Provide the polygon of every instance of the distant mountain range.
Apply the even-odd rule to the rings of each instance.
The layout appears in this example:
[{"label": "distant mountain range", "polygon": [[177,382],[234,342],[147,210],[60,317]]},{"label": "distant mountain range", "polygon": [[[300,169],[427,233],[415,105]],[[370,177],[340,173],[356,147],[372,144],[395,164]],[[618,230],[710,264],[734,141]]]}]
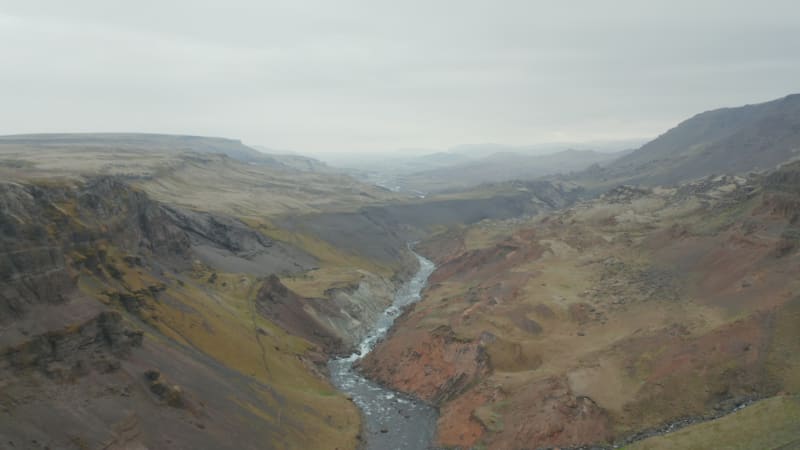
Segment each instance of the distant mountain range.
[{"label": "distant mountain range", "polygon": [[509,151],[495,153],[477,158],[460,159],[456,163],[399,177],[397,183],[401,186],[421,191],[440,191],[469,188],[480,184],[502,182],[518,179],[527,180],[551,174],[581,171],[594,164],[606,164],[618,158],[621,153],[605,153],[589,150],[566,150],[543,155],[518,153]]},{"label": "distant mountain range", "polygon": [[621,184],[663,185],[677,183],[716,173],[726,173],[731,174],[770,169],[780,164],[800,158],[800,94],[795,94],[769,102],[733,108],[724,108],[701,113],[683,122],[635,151],[623,156],[605,167],[594,167],[572,179],[591,186],[606,188]]},{"label": "distant mountain range", "polygon": [[604,165],[618,158],[642,141],[599,142],[596,149],[586,148],[588,144],[576,144],[572,147],[559,143],[523,146],[512,146],[492,143],[461,145],[442,151],[403,153],[353,155],[331,155],[325,159],[337,166],[349,168],[349,173],[359,178],[393,189],[424,192],[437,192],[467,189],[486,183],[495,183],[513,180],[530,180],[548,175],[565,174],[575,171],[581,171],[595,164]]},{"label": "distant mountain range", "polygon": [[138,133],[71,133],[69,134],[33,134],[0,136],[0,147],[6,147],[10,146],[46,149],[59,149],[68,150],[72,148],[84,150],[89,149],[154,152],[191,152],[224,154],[232,158],[245,162],[275,162],[272,158],[265,154],[245,145],[241,141],[232,139],[213,137]]},{"label": "distant mountain range", "polygon": [[489,156],[498,153],[510,153],[532,155],[543,155],[561,152],[568,150],[591,150],[606,153],[612,153],[627,149],[638,148],[648,140],[647,139],[639,139],[609,140],[601,141],[569,142],[553,142],[525,145],[507,145],[494,143],[466,144],[459,145],[448,149],[448,153],[469,156],[475,158]]},{"label": "distant mountain range", "polygon": [[33,134],[0,136],[0,150],[8,149],[32,151],[52,150],[67,151],[111,151],[145,153],[179,153],[186,152],[220,154],[241,162],[263,164],[309,172],[319,172],[334,173],[339,171],[316,159],[296,154],[284,153],[269,153],[269,149],[244,145],[240,140],[216,137],[138,133],[61,133],[57,134]]},{"label": "distant mountain range", "polygon": [[800,159],[800,93],[768,102],[731,108],[722,108],[697,114],[635,150],[607,153],[590,150],[565,150],[542,155],[542,146],[513,147],[496,144],[462,145],[443,152],[409,158],[399,166],[392,166],[380,172],[386,177],[383,183],[406,189],[430,192],[469,188],[484,183],[502,182],[514,179],[527,180],[547,176],[575,182],[588,188],[590,192],[601,192],[622,184],[670,185],[696,179],[712,174],[740,174],[771,169],[781,164]]},{"label": "distant mountain range", "polygon": [[310,172],[347,173],[388,188],[425,192],[437,192],[471,188],[481,184],[555,176],[585,186],[592,192],[601,192],[621,184],[666,185],[692,180],[711,174],[739,174],[770,169],[789,161],[800,159],[800,93],[768,102],[732,108],[723,108],[697,114],[635,150],[607,152],[610,148],[623,149],[634,141],[598,143],[596,149],[565,148],[563,144],[512,146],[491,143],[463,145],[439,152],[389,155],[381,154],[353,155],[327,158],[350,170],[336,168],[316,159],[292,153],[267,153],[245,145],[239,140],[211,137],[129,133],[41,134],[0,136],[0,149],[9,148],[33,151],[39,149],[157,152],[190,152],[223,154],[236,160]]}]

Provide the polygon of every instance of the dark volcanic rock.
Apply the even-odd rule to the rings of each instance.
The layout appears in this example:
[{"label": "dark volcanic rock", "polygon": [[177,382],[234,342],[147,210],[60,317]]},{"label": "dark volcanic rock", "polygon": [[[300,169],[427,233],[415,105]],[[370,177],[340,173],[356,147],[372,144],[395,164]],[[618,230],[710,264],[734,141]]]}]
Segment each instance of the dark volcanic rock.
[{"label": "dark volcanic rock", "polygon": [[87,322],[67,329],[54,331],[32,337],[27,341],[18,346],[0,350],[0,369],[6,368],[18,373],[30,370],[37,370],[51,377],[62,379],[83,375],[93,366],[106,370],[117,365],[116,358],[126,358],[134,348],[142,346],[142,332],[125,325],[119,313],[113,312],[104,312]]},{"label": "dark volcanic rock", "polygon": [[337,308],[327,299],[308,299],[298,295],[286,287],[277,276],[271,275],[262,283],[255,300],[257,311],[264,316],[274,321],[287,331],[305,338],[330,352],[334,353],[342,350],[342,342],[335,333],[323,324],[314,316],[308,313],[309,309],[322,312],[329,317],[334,317],[340,314]]},{"label": "dark volcanic rock", "polygon": [[[159,333],[160,319],[175,310],[188,315],[194,312],[172,294],[182,284],[180,273],[199,259],[221,273],[244,261],[259,268],[258,274],[275,270],[291,272],[311,267],[316,261],[298,251],[296,260],[290,246],[275,243],[238,221],[226,217],[180,211],[151,200],[146,194],[113,178],[104,177],[85,182],[57,181],[41,185],[0,182],[0,447],[21,448],[260,448],[267,441],[284,447],[287,428],[297,435],[300,425],[271,406],[288,402],[270,386],[229,367],[197,349]],[[209,410],[220,420],[200,423]],[[144,379],[143,373],[153,366],[159,369]],[[154,313],[164,307],[163,317]]]}]

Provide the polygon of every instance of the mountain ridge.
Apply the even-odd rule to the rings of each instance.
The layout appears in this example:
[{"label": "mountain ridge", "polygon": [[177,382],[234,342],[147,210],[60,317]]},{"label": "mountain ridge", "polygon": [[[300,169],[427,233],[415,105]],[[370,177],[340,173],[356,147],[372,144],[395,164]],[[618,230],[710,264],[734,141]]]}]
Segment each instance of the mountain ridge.
[{"label": "mountain ridge", "polygon": [[277,163],[277,161],[269,155],[243,144],[241,140],[222,137],[192,135],[124,132],[111,133],[43,133],[6,135],[0,136],[0,148],[7,148],[15,146],[27,149],[59,149],[63,150],[78,149],[98,149],[126,151],[139,151],[154,152],[158,151],[175,152],[189,151],[201,153],[223,154],[229,157],[245,162],[254,162]]},{"label": "mountain ridge", "polygon": [[692,116],[636,150],[621,157],[604,168],[593,167],[571,178],[600,190],[607,189],[618,184],[642,184],[650,186],[661,184],[673,184],[702,177],[711,173],[728,174],[740,174],[771,169],[782,163],[800,158],[800,94],[791,94],[781,98],[761,103],[710,110]]}]

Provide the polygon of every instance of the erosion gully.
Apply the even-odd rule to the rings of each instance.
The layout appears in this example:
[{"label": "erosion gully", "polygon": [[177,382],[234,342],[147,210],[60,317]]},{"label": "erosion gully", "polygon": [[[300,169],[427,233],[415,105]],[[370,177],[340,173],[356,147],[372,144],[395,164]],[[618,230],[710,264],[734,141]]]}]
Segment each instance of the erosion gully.
[{"label": "erosion gully", "polygon": [[420,268],[413,278],[405,284],[396,292],[392,305],[385,310],[361,342],[358,351],[345,358],[333,359],[329,361],[329,368],[333,384],[340,390],[348,394],[362,411],[364,419],[364,434],[365,448],[369,450],[402,449],[426,449],[430,446],[436,426],[437,412],[432,406],[403,394],[379,385],[363,377],[353,366],[355,362],[362,358],[373,349],[376,343],[385,336],[395,320],[407,306],[419,300],[422,290],[435,267],[432,262],[416,254],[419,261]]}]

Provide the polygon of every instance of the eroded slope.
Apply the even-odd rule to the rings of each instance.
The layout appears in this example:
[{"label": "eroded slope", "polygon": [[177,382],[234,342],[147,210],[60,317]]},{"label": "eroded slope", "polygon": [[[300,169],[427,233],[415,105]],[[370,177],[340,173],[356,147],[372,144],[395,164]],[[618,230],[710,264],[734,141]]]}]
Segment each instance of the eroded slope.
[{"label": "eroded slope", "polygon": [[668,430],[671,423],[686,424],[723,414],[756,399],[798,392],[800,367],[796,311],[800,302],[800,257],[798,167],[795,163],[765,178],[710,177],[673,189],[618,188],[599,199],[535,220],[480,224],[463,231],[449,231],[419,248],[439,264],[422,301],[401,318],[394,333],[363,361],[362,369],[376,380],[441,405],[437,442],[442,446],[506,448],[530,448],[623,442]]},{"label": "eroded slope", "polygon": [[[286,317],[272,317],[260,305],[271,300],[270,291],[286,292],[276,278],[261,279],[263,272],[290,274],[313,268],[319,260],[303,250],[260,234],[233,218],[181,210],[154,202],[144,193],[110,178],[94,180],[53,184],[7,183],[0,184],[0,328],[0,382],[2,386],[0,431],[4,445],[22,448],[274,448],[355,447],[359,424],[358,409],[331,387],[321,372],[328,353],[342,345],[335,332],[310,319],[305,325],[306,334],[294,333]],[[258,265],[261,271],[223,271],[247,263]],[[266,254],[278,254],[272,266],[264,259]],[[293,257],[287,266],[281,255]],[[298,303],[289,310],[303,311]]]}]

